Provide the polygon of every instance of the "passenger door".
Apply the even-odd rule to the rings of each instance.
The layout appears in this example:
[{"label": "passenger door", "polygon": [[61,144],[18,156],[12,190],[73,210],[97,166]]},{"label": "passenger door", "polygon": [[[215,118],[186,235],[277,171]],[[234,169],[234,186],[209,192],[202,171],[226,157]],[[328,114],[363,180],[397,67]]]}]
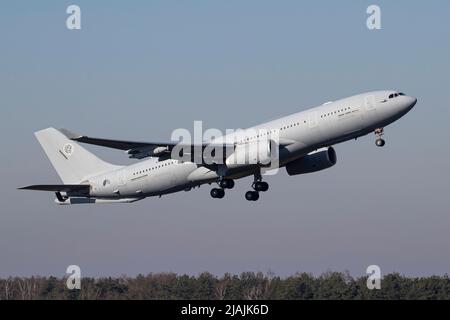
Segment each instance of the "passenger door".
[{"label": "passenger door", "polygon": [[373,121],[376,117],[377,113],[376,108],[376,99],[374,95],[369,95],[365,96],[364,101],[365,111],[364,109],[365,116],[363,116],[363,120],[365,124],[366,125]]},{"label": "passenger door", "polygon": [[315,111],[311,111],[308,115],[308,124],[310,128],[313,128],[317,126],[318,125],[317,112]]}]

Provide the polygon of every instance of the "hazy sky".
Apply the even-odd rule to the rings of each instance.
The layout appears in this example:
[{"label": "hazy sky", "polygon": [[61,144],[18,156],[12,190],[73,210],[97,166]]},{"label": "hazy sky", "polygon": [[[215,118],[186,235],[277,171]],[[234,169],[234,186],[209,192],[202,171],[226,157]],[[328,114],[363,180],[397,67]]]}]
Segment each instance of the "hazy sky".
[{"label": "hazy sky", "polygon": [[[450,5],[449,1],[173,1],[42,1],[0,1],[0,130],[1,138],[0,177],[0,276],[37,274],[62,276],[70,263],[80,265],[83,275],[114,275],[169,271],[194,274],[204,271],[216,273],[271,270],[282,277],[300,270],[317,274],[328,270],[349,271],[354,275],[363,275],[368,265],[379,264],[383,273],[397,271],[407,275],[444,274],[450,270],[449,145]],[[34,131],[52,126],[95,136],[148,141],[168,140],[174,128],[192,128],[194,120],[204,120],[205,126],[222,129],[246,127],[350,95],[376,89],[396,89],[417,97],[419,102],[412,112],[386,129],[386,148],[377,148],[372,135],[336,146],[338,164],[329,170],[309,175],[288,177],[284,170],[277,176],[268,178],[271,188],[257,203],[245,201],[244,194],[250,188],[251,178],[239,180],[236,188],[219,201],[209,197],[210,186],[161,198],[151,198],[131,205],[55,206],[52,193],[16,191],[20,185],[61,182],[33,135]],[[374,2],[381,6],[382,13],[382,31],[369,31],[366,27],[366,7]],[[66,6],[76,3],[82,9],[82,31],[69,31],[66,27]],[[132,163],[123,152],[89,148],[106,160],[119,164]]]}]

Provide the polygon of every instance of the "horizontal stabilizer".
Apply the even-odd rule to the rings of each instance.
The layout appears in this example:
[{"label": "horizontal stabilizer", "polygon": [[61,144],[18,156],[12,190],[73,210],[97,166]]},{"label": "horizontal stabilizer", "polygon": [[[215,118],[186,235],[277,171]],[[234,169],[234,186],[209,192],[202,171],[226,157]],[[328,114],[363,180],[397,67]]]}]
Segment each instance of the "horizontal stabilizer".
[{"label": "horizontal stabilizer", "polygon": [[61,201],[57,199],[55,199],[55,203],[61,205],[65,205],[86,204],[108,204],[127,203],[132,203],[143,199],[144,198],[140,198],[118,199],[107,199],[87,198],[75,197],[71,197],[65,201]]},{"label": "horizontal stabilizer", "polygon": [[62,192],[77,192],[84,193],[84,192],[88,193],[90,189],[90,185],[82,184],[84,185],[35,185],[23,187],[19,188],[19,190],[30,190],[41,191]]}]

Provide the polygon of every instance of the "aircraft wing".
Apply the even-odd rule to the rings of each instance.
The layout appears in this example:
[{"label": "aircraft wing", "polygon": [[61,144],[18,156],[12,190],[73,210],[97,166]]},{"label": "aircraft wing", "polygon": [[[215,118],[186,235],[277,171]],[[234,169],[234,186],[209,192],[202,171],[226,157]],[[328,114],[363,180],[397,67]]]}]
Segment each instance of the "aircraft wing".
[{"label": "aircraft wing", "polygon": [[20,190],[30,190],[41,191],[62,192],[67,192],[88,193],[90,189],[90,185],[82,184],[84,185],[35,185],[18,188]]},{"label": "aircraft wing", "polygon": [[70,139],[78,142],[126,151],[129,155],[130,158],[141,159],[147,157],[164,157],[170,156],[171,150],[179,143],[173,142],[142,142],[132,141],[116,140],[99,138],[95,138],[76,134],[66,129],[60,129],[60,131]]},{"label": "aircraft wing", "polygon": [[[88,136],[76,134],[66,129],[60,129],[61,132],[71,140],[83,143],[117,149],[126,151],[130,158],[141,159],[148,157],[157,157],[161,159],[167,159],[171,158],[171,153],[175,146],[177,146],[190,149],[190,154],[194,154],[194,150],[198,148],[202,150],[208,146],[213,146],[212,144],[206,143],[199,145],[191,145],[193,144],[184,145],[178,142],[142,142],[118,140],[88,137]],[[220,147],[229,148],[234,148],[234,144],[232,145],[220,145]]]},{"label": "aircraft wing", "polygon": [[[107,139],[90,137],[83,135],[76,134],[66,129],[60,129],[60,131],[70,139],[78,142],[126,151],[130,158],[141,159],[148,157],[157,157],[161,159],[167,159],[171,158],[171,153],[175,146],[190,148],[190,153],[194,155],[194,150],[199,147],[202,150],[207,147],[214,147],[214,145],[209,143],[204,143],[200,145],[183,145],[183,143],[173,142],[143,142]],[[288,145],[297,142],[289,139],[284,139],[277,142],[281,146]],[[235,145],[233,144],[227,144],[225,145],[218,145],[224,148],[224,154],[226,154],[225,150],[234,149]]]}]

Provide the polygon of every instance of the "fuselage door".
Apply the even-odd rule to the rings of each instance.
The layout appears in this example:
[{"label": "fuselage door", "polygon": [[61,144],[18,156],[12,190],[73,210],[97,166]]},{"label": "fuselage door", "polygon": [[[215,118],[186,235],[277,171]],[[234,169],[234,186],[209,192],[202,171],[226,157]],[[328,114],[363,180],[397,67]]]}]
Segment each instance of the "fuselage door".
[{"label": "fuselage door", "polygon": [[376,103],[375,96],[373,95],[368,95],[364,97],[365,112],[365,117],[363,117],[363,121],[366,125],[370,125],[376,118]]},{"label": "fuselage door", "polygon": [[118,184],[119,190],[123,190],[127,184],[127,174],[126,170],[120,170],[118,174]]},{"label": "fuselage door", "polygon": [[373,95],[367,95],[369,96],[365,96],[365,106],[367,111],[371,111],[376,109],[376,107],[375,96]]},{"label": "fuselage door", "polygon": [[311,111],[308,115],[308,124],[310,128],[313,128],[317,126],[318,125],[317,112],[315,111]]}]

